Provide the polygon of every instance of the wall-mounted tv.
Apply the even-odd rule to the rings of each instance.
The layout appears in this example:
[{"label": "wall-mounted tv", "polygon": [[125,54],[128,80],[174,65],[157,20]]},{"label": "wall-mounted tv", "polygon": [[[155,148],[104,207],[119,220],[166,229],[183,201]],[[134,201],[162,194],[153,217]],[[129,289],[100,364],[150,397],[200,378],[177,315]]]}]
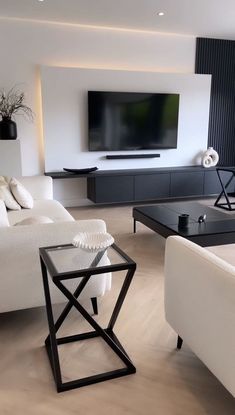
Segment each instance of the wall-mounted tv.
[{"label": "wall-mounted tv", "polygon": [[150,150],[159,149],[177,148],[178,115],[179,109],[179,94],[159,93],[118,92],[88,91],[88,146],[90,151]]}]

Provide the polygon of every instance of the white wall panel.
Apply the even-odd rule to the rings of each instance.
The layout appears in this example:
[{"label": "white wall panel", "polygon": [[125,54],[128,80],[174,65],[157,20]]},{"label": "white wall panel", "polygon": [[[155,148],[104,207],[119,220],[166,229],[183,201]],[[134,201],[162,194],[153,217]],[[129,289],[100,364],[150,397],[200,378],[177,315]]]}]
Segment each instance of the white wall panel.
[{"label": "white wall panel", "polygon": [[[43,117],[44,132],[45,168],[47,172],[61,170],[65,167],[74,168],[82,168],[96,166],[101,170],[136,168],[175,166],[197,165],[197,157],[199,153],[207,148],[208,121],[209,111],[211,77],[207,75],[160,73],[151,72],[92,69],[41,67],[42,87]],[[160,158],[148,159],[106,160],[105,155],[111,152],[88,152],[87,112],[87,90],[122,91],[180,93],[180,100],[178,134],[178,142],[177,149],[154,151],[160,153]],[[141,151],[141,153],[147,153],[152,151]],[[117,152],[120,154],[129,152]],[[135,151],[130,154],[139,153]]]},{"label": "white wall panel", "polygon": [[18,140],[0,140],[0,175],[9,176],[9,177],[16,176],[22,176],[21,149],[20,140],[16,139]]},{"label": "white wall panel", "polygon": [[[41,67],[42,81],[43,117],[44,132],[45,164],[46,172],[64,169],[62,167],[81,168],[96,166],[102,169],[116,169],[195,165],[197,153],[207,148],[208,121],[209,110],[211,77],[207,75],[181,74],[166,74],[135,71],[123,71],[90,69]],[[178,134],[178,142],[177,149],[155,151],[161,154],[160,159],[108,160],[104,158],[106,154],[113,154],[109,152],[88,152],[87,109],[87,94],[88,90],[176,93],[180,93],[180,100]],[[128,152],[118,152],[118,154],[128,154]],[[142,154],[154,151],[141,151]],[[130,154],[139,153],[135,151]]]}]

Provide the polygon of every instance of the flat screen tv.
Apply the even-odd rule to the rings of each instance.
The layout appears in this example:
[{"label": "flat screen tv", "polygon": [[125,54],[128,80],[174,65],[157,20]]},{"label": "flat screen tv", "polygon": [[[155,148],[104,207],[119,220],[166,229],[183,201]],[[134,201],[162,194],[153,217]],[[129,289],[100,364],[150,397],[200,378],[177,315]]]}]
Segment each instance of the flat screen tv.
[{"label": "flat screen tv", "polygon": [[179,111],[179,94],[157,93],[117,92],[88,91],[88,119],[89,151],[109,151],[169,149],[177,147],[178,113]]}]

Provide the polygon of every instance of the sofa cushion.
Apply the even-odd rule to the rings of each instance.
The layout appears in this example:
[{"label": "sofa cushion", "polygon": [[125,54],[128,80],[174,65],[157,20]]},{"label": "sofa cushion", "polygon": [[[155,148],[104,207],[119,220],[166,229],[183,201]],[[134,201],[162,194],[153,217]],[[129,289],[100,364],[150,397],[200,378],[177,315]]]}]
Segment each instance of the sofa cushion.
[{"label": "sofa cushion", "polygon": [[15,223],[14,227],[15,226],[27,225],[42,224],[49,223],[53,223],[53,220],[46,216],[33,216],[35,217],[30,217],[22,220],[22,221]]},{"label": "sofa cushion", "polygon": [[14,177],[10,179],[9,185],[10,189],[17,202],[19,203],[21,207],[30,209],[33,208],[34,203],[31,195],[27,189],[17,180]]},{"label": "sofa cushion", "polygon": [[6,208],[5,204],[3,200],[0,200],[0,228],[4,227],[8,227],[9,226],[9,222]]},{"label": "sofa cushion", "polygon": [[7,208],[13,210],[20,210],[21,208],[21,207],[17,202],[13,196],[10,190],[9,186],[7,182],[3,176],[0,176],[0,199],[2,199],[4,201]]},{"label": "sofa cushion", "polygon": [[14,224],[23,220],[27,218],[38,216],[46,216],[50,218],[53,222],[57,222],[74,221],[73,217],[69,213],[58,201],[54,200],[35,200],[33,209],[21,209],[21,211],[14,211],[12,210],[8,212],[8,217],[10,225],[14,225]]}]

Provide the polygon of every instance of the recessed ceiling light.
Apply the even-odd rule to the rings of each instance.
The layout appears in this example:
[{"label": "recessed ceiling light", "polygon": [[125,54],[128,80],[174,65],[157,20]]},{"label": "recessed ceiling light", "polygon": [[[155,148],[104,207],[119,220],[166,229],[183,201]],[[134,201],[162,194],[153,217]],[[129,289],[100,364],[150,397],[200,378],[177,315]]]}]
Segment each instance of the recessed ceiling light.
[{"label": "recessed ceiling light", "polygon": [[164,16],[165,13],[163,12],[158,12],[157,15],[160,16]]},{"label": "recessed ceiling light", "polygon": [[38,0],[39,2],[43,2],[45,0]]}]

